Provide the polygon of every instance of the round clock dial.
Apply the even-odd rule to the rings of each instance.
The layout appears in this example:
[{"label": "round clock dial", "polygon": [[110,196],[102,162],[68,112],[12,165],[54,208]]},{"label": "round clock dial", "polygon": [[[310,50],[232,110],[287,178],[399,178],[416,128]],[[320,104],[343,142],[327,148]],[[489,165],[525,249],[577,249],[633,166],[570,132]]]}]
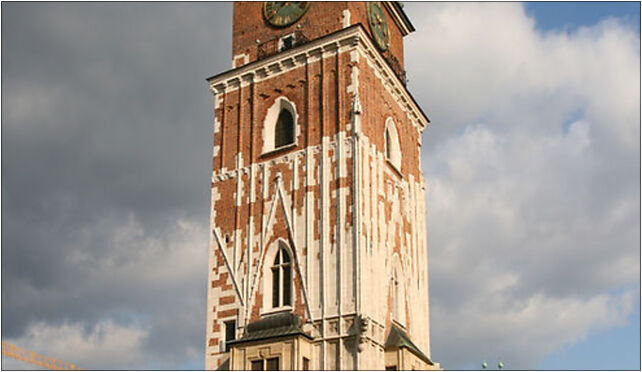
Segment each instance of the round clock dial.
[{"label": "round clock dial", "polygon": [[380,2],[367,2],[367,13],[369,26],[376,44],[382,51],[388,49],[389,45],[389,31],[385,12]]},{"label": "round clock dial", "polygon": [[290,25],[300,19],[307,10],[309,6],[309,2],[286,2],[266,1],[264,4],[264,15],[267,21],[274,26],[283,27]]}]

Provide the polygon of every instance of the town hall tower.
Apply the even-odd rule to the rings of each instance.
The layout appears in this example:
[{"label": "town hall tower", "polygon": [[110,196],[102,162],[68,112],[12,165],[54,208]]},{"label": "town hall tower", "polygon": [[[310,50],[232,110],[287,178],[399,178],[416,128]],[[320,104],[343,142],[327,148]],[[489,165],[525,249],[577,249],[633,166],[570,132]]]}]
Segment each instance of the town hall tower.
[{"label": "town hall tower", "polygon": [[421,136],[429,121],[406,88],[402,38],[415,30],[398,2],[336,2],[238,2],[234,4],[232,69],[207,79],[214,98],[213,152],[207,310],[206,369],[286,370],[293,369],[434,369],[440,367],[431,360],[425,218],[425,183],[420,166]]}]

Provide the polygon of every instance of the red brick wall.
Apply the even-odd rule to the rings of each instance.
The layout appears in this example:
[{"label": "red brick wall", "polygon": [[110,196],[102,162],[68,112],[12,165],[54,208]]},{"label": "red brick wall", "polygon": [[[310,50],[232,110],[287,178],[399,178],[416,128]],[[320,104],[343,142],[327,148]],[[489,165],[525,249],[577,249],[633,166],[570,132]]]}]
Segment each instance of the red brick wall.
[{"label": "red brick wall", "polygon": [[[263,13],[263,2],[235,2],[233,14],[233,56],[241,54],[249,54],[249,63],[257,59],[257,45],[256,40],[263,42],[284,36],[297,30],[297,25],[301,26],[300,30],[310,40],[322,37],[343,28],[343,11],[347,8],[350,12],[350,25],[361,24],[369,35],[371,30],[368,25],[365,2],[331,1],[333,2],[311,2],[308,10],[298,21],[287,27],[275,27],[265,20]],[[387,16],[387,21],[390,32],[390,51],[399,61],[403,67],[403,49],[402,34],[385,7]]]},{"label": "red brick wall", "polygon": [[383,153],[385,150],[384,143],[385,121],[390,116],[396,125],[402,157],[401,172],[405,180],[411,173],[417,181],[421,176],[421,168],[418,148],[419,134],[415,126],[411,123],[406,114],[393,96],[389,94],[379,79],[363,60],[360,61],[359,86],[360,95],[363,108],[362,123],[362,130],[372,143],[376,145],[377,149]]},{"label": "red brick wall", "polygon": [[[346,131],[350,118],[352,95],[346,92],[346,87],[350,82],[350,62],[348,52],[326,58],[269,79],[223,94],[219,106],[215,112],[216,120],[221,123],[219,132],[214,134],[214,145],[222,147],[213,159],[213,172],[218,173],[222,167],[230,171],[236,169],[236,156],[240,155],[244,166],[254,163],[266,163],[310,146],[320,145],[322,137],[329,137],[332,142],[339,131]],[[315,159],[314,185],[305,186],[305,163],[301,159],[298,164],[299,177],[297,190],[293,190],[292,183],[293,174],[291,163],[269,164],[270,175],[265,184],[269,188],[267,200],[262,199],[263,178],[258,173],[254,180],[255,199],[250,200],[250,176],[246,173],[213,182],[212,186],[221,197],[213,206],[216,212],[214,223],[223,240],[226,235],[230,237],[229,247],[233,246],[234,230],[240,230],[238,236],[240,247],[241,272],[245,272],[247,239],[249,218],[252,217],[254,235],[261,231],[263,220],[276,196],[273,191],[277,176],[281,178],[284,191],[291,198],[294,205],[294,214],[302,214],[305,206],[305,194],[309,191],[313,193],[313,209],[316,216],[312,228],[314,241],[319,240],[320,196],[319,174],[320,154],[311,154]],[[263,122],[268,110],[278,98],[284,96],[296,106],[300,129],[297,139],[297,146],[281,152],[263,155]],[[352,204],[353,197],[349,191],[352,185],[352,161],[346,163],[348,177],[336,178],[336,154],[331,148],[328,153],[330,164],[329,174],[333,181],[330,187],[330,199],[328,203],[330,230],[341,229],[347,236],[352,226],[352,211],[348,210],[342,226],[338,226],[336,188],[344,188],[348,205]],[[285,221],[281,211],[277,209],[276,222],[269,238],[263,245],[267,247],[278,238],[289,239]],[[307,319],[300,280],[297,273],[294,277],[294,289],[297,293],[293,311],[303,319]],[[262,303],[262,289],[260,285],[250,313],[251,321],[257,320]],[[256,238],[251,249],[254,253],[251,265],[256,268],[260,241]],[[243,192],[240,206],[236,207],[237,177],[241,179]],[[232,287],[230,280],[226,277],[213,285]],[[304,260],[309,247],[301,247],[297,260]],[[217,254],[218,267],[224,267],[225,263],[222,255]]]},{"label": "red brick wall", "polygon": [[328,136],[333,137],[339,131],[344,131],[350,119],[352,94],[346,93],[346,87],[350,82],[350,62],[348,54],[344,53],[296,69],[250,86],[245,86],[223,95],[220,106],[215,111],[216,119],[222,124],[219,132],[214,135],[214,146],[219,146],[220,150],[213,160],[213,170],[218,172],[222,167],[232,171],[236,166],[236,155],[241,154],[244,166],[282,156],[282,152],[262,156],[264,146],[262,133],[264,120],[268,110],[279,97],[285,97],[296,105],[300,132],[296,140],[298,145],[295,150],[320,144],[321,137]]},{"label": "red brick wall", "polygon": [[[225,94],[221,105],[216,111],[216,117],[222,123],[220,132],[215,135],[214,144],[223,147],[218,156],[214,157],[214,172],[219,171],[221,163],[229,171],[235,169],[237,153],[242,157],[244,166],[254,163],[261,163],[307,147],[320,145],[322,136],[333,139],[338,131],[345,131],[349,137],[346,125],[350,122],[352,95],[346,92],[346,87],[350,82],[351,64],[348,53],[343,53],[302,67],[250,86],[246,86]],[[386,118],[391,117],[396,125],[402,154],[401,173],[405,181],[411,173],[417,181],[421,176],[418,146],[419,134],[393,96],[389,94],[366,62],[362,58],[359,64],[359,90],[363,108],[362,121],[362,131],[380,152],[384,152],[384,134]],[[234,230],[241,229],[239,236],[242,248],[239,253],[243,257],[247,240],[247,225],[249,217],[253,217],[255,233],[261,230],[262,216],[268,213],[267,206],[271,205],[271,199],[261,201],[262,177],[254,177],[255,191],[259,199],[249,201],[250,179],[248,174],[241,174],[243,198],[239,207],[234,207],[237,181],[235,177],[213,183],[222,199],[215,204],[216,212],[215,223],[223,237],[227,234],[232,241]],[[296,147],[286,151],[262,156],[263,144],[263,121],[268,109],[272,106],[277,98],[286,96],[297,107],[300,130]],[[309,189],[318,201],[320,194],[320,185],[304,187],[304,165],[299,162],[299,191],[292,193],[292,170],[288,164],[278,164],[271,167],[268,187],[275,185],[277,173],[282,179],[286,194],[293,194],[296,211],[303,209],[305,192]],[[352,185],[351,167],[353,163],[347,162],[348,177],[337,180],[333,189]],[[336,198],[331,195],[330,206],[330,226],[336,225]],[[330,174],[335,174],[335,153],[331,150],[328,158],[332,159]],[[287,238],[284,230],[274,237]],[[352,204],[352,194],[347,194],[348,205]],[[315,227],[314,241],[318,239],[319,230]],[[258,244],[256,240],[252,250],[258,252]],[[388,205],[384,213],[392,213]],[[346,222],[352,222],[351,213]],[[412,229],[408,223],[404,230]],[[402,242],[397,240],[396,246],[400,246]],[[252,315],[258,315],[257,308]],[[222,255],[220,265],[224,265]],[[337,76],[336,70],[342,72]]]},{"label": "red brick wall", "polygon": [[[311,153],[315,166],[312,170],[315,181],[310,187],[305,184],[305,159],[302,155],[297,162],[298,178],[296,191],[293,186],[293,166],[291,161],[272,164],[272,160],[279,161],[285,155],[294,156],[297,151],[321,144],[324,136],[335,142],[337,132],[344,132],[347,138],[353,134],[346,127],[351,121],[352,93],[347,93],[347,87],[351,82],[353,65],[358,66],[359,93],[362,106],[362,132],[378,151],[384,153],[384,135],[386,118],[391,117],[396,125],[402,153],[401,172],[401,179],[408,181],[411,174],[417,182],[421,177],[418,143],[419,134],[393,95],[389,93],[362,56],[358,62],[350,62],[350,53],[343,53],[310,63],[266,80],[240,87],[218,96],[218,105],[214,115],[220,126],[214,137],[214,146],[220,148],[213,158],[213,173],[219,178],[223,167],[229,172],[236,170],[237,154],[245,171],[214,180],[211,185],[219,199],[214,201],[214,224],[223,240],[228,236],[228,259],[235,243],[234,231],[238,232],[238,258],[241,263],[237,278],[240,286],[242,276],[246,279],[247,261],[247,249],[250,218],[254,237],[264,229],[264,220],[277,196],[274,192],[277,176],[281,178],[283,190],[293,209],[288,212],[293,220],[306,212],[305,197],[307,192],[312,192],[312,241],[318,242],[320,238],[321,190],[319,183],[320,153]],[[353,205],[352,182],[352,159],[346,162],[347,177],[338,178],[335,150],[330,148],[328,155],[331,184],[325,207],[329,212],[328,230],[332,232],[326,244],[333,244],[337,231],[341,231],[343,241],[352,242]],[[269,109],[281,95],[295,104],[297,110],[299,130],[296,147],[281,152],[263,155],[263,141],[264,119]],[[265,39],[292,32],[294,25],[284,29],[271,28],[264,20],[262,14],[263,2],[253,3],[234,3],[234,53],[256,53],[255,38]],[[299,22],[304,26],[303,31],[321,36],[341,28],[342,11],[346,6],[350,9],[352,25],[363,19],[364,28],[368,33],[365,4],[337,2],[327,4],[313,3]],[[225,310],[212,309],[215,315],[213,327],[215,333],[222,331],[217,318],[235,314],[240,307],[223,257],[215,243],[211,248],[215,251],[216,263],[215,273],[221,276],[210,284],[226,292],[216,301],[215,306],[225,306]],[[263,243],[265,248],[280,238],[291,241],[283,212],[279,208],[275,216],[276,222]],[[305,320],[307,315],[298,271],[292,271],[295,295],[294,312]],[[403,62],[402,37],[393,20],[388,18],[391,34],[391,51]],[[258,320],[263,301],[263,287],[259,276],[258,288],[250,305],[250,321]],[[402,254],[402,236],[415,228],[408,219],[403,218],[393,244],[393,251]],[[348,208],[343,221],[337,221],[338,189],[343,190]],[[377,196],[376,205],[369,206],[372,211],[382,201],[387,221],[392,218],[392,201],[386,196]],[[269,170],[269,176],[265,181],[258,169],[252,180],[247,165],[262,162]],[[258,267],[259,239],[252,237],[252,268]],[[306,261],[312,247],[298,246],[296,259],[300,262]],[[242,197],[237,207],[237,180],[241,181]],[[220,334],[214,334],[208,344],[214,347]],[[319,257],[316,252],[311,259],[313,265],[318,265]],[[267,198],[263,199],[263,186],[268,187]],[[358,188],[365,190],[373,185],[360,184]],[[254,189],[255,198],[250,199],[250,188]],[[371,203],[370,198],[364,198],[362,203]],[[321,289],[309,288],[310,293]],[[386,181],[393,176],[385,174]]]}]

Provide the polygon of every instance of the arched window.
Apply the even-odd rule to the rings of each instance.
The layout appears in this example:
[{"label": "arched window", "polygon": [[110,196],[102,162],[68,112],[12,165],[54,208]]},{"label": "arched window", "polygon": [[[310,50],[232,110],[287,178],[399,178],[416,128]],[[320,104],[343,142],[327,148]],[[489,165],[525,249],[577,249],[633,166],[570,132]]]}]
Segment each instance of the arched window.
[{"label": "arched window", "polygon": [[267,111],[263,125],[263,154],[284,148],[288,148],[292,145],[296,145],[296,139],[298,131],[298,118],[295,105],[285,97],[278,97],[273,104]]},{"label": "arched window", "polygon": [[285,243],[281,242],[273,264],[271,268],[272,278],[272,307],[275,308],[292,305],[291,304],[292,261],[288,251],[284,246]]},{"label": "arched window", "polygon": [[395,168],[399,171],[401,171],[401,153],[398,133],[395,125],[391,118],[387,118],[386,122],[384,135],[385,137],[385,152],[386,160]]},{"label": "arched window", "polygon": [[279,114],[276,125],[275,130],[274,139],[275,137],[275,148],[277,148],[288,145],[294,143],[294,121],[291,113],[286,109],[282,109]]}]

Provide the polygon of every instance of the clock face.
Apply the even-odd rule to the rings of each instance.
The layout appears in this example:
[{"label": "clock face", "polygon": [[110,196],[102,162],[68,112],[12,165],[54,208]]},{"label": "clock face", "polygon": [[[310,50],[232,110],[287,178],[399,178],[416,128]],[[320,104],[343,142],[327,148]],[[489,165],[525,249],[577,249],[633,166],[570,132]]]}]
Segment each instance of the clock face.
[{"label": "clock face", "polygon": [[388,49],[389,45],[389,31],[385,12],[380,2],[367,2],[367,13],[369,26],[376,44],[382,51]]},{"label": "clock face", "polygon": [[298,20],[307,10],[309,6],[309,2],[288,2],[266,1],[264,4],[264,15],[267,21],[274,26],[283,27],[290,25]]}]

